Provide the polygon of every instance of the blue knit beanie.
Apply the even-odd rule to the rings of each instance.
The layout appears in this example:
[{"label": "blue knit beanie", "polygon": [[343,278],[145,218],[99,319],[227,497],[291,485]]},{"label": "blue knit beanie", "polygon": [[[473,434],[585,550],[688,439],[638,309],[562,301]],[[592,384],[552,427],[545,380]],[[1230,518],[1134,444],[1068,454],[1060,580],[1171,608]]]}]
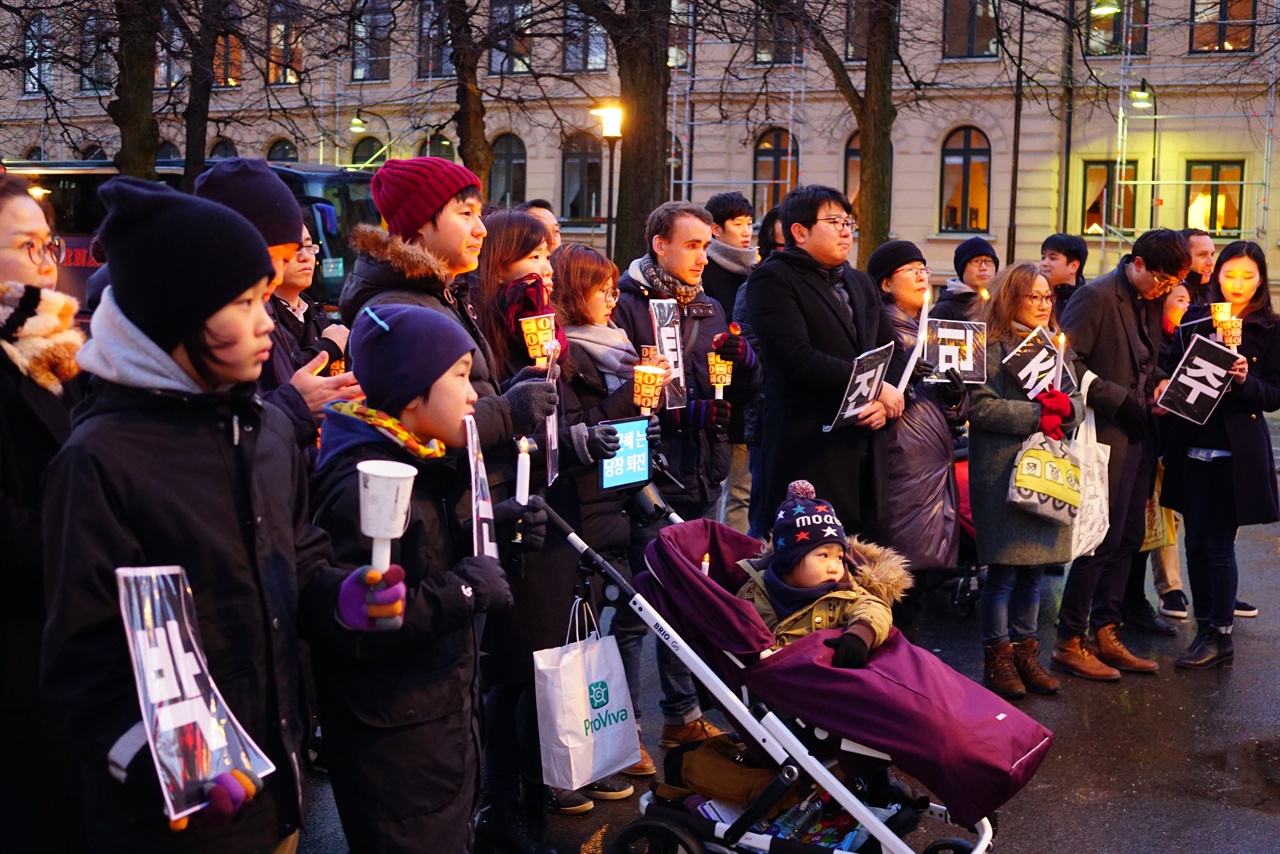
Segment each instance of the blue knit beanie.
[{"label": "blue knit beanie", "polygon": [[429,392],[432,385],[464,355],[474,351],[475,343],[460,324],[441,313],[425,307],[402,304],[383,304],[362,308],[351,330],[349,347],[354,375],[365,394],[367,406],[397,417],[412,400]]},{"label": "blue knit beanie", "polygon": [[193,195],[221,203],[244,216],[260,231],[269,246],[300,243],[303,224],[301,208],[294,194],[274,170],[262,159],[231,158],[220,161],[196,179]]},{"label": "blue knit beanie", "polygon": [[772,535],[773,553],[770,564],[776,574],[781,577],[790,573],[810,551],[826,543],[839,543],[843,548],[846,544],[845,532],[830,503],[816,499],[813,485],[806,480],[796,480],[789,485],[786,500],[781,504],[775,517]]}]

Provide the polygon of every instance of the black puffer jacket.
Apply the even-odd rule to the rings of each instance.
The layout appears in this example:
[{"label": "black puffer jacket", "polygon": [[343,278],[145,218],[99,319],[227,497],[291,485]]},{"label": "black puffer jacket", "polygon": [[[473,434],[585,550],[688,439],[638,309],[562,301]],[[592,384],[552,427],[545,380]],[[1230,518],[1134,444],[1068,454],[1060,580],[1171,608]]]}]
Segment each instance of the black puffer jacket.
[{"label": "black puffer jacket", "polygon": [[480,743],[477,656],[472,623],[474,600],[462,578],[451,570],[469,550],[452,509],[470,482],[464,461],[453,455],[423,461],[364,422],[329,409],[322,432],[321,450],[312,484],[316,523],[332,536],[337,561],[346,569],[369,562],[372,542],[360,533],[359,463],[365,460],[395,460],[417,469],[407,528],[392,545],[392,561],[404,567],[409,591],[404,625],[398,632],[340,635],[339,643],[313,646],[313,659],[332,781],[348,843],[356,851],[419,851],[425,838],[440,852],[463,852],[469,848],[470,817],[476,805]]},{"label": "black puffer jacket", "polygon": [[[298,637],[304,627],[314,639],[341,632],[333,617],[341,573],[332,567],[328,537],[310,523],[304,463],[285,415],[256,397],[249,386],[218,394],[185,394],[99,382],[94,395],[78,413],[74,433],[49,468],[44,508],[47,592],[49,603],[41,686],[81,761],[91,842],[102,850],[207,851],[257,850],[297,830],[302,816],[299,762],[303,720],[300,708]],[[179,835],[169,830],[148,749],[138,750],[128,768],[129,779],[123,786],[108,774],[107,753],[141,719],[113,572],[117,567],[175,565],[186,568],[210,674],[243,728],[277,765],[258,797],[224,828],[191,828]]]},{"label": "black puffer jacket", "polygon": [[[470,380],[479,398],[475,404],[475,419],[482,446],[487,450],[500,444],[507,445],[513,436],[510,411],[507,402],[499,396],[492,351],[478,327],[475,313],[465,293],[456,286],[444,265],[432,254],[370,225],[359,225],[352,231],[350,243],[360,253],[344,284],[339,303],[341,319],[350,329],[362,308],[383,303],[413,304],[429,308],[453,319],[463,326],[476,344]],[[491,477],[494,461],[490,459]]]}]

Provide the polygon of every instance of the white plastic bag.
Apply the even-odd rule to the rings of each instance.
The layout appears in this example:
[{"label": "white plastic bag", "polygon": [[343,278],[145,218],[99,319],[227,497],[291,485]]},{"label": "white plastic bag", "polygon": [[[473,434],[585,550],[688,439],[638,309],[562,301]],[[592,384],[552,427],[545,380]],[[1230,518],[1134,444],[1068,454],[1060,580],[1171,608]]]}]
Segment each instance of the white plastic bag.
[{"label": "white plastic bag", "polygon": [[535,688],[544,784],[574,790],[636,763],[640,758],[639,739],[626,678],[615,637],[601,637],[589,605],[578,597],[575,601],[565,646],[534,651]]},{"label": "white plastic bag", "polygon": [[[1093,555],[1105,538],[1109,529],[1109,484],[1108,469],[1111,447],[1098,442],[1094,410],[1086,405],[1084,417],[1074,439],[1075,450],[1079,460],[1081,475],[1081,504],[1072,532],[1072,559]],[[1081,397],[1086,400],[1089,388],[1096,375],[1086,371],[1081,384]]]}]

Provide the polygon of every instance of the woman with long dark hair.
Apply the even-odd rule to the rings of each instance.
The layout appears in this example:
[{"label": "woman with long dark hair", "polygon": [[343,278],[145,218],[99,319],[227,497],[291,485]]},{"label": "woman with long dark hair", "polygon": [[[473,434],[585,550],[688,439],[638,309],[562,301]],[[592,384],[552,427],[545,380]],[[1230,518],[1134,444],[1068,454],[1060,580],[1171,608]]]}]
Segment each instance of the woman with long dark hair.
[{"label": "woman with long dark hair", "polygon": [[[969,466],[971,502],[979,562],[989,567],[980,602],[981,636],[984,649],[984,682],[995,692],[1009,699],[1024,696],[1026,692],[1055,693],[1061,683],[1040,666],[1037,634],[1041,579],[1047,566],[1065,564],[1071,559],[1071,530],[1009,505],[1006,500],[1013,468],[1024,440],[1038,431],[1059,439],[1081,420],[1084,405],[1078,390],[1069,396],[1054,388],[1030,399],[1018,378],[1003,362],[1038,326],[1055,335],[1059,331],[1052,311],[1056,296],[1035,263],[1021,262],[1003,269],[991,283],[991,299],[981,304],[977,319],[987,324],[987,383],[970,391],[969,416],[970,425]],[[1065,356],[1065,370],[1070,371],[1074,358],[1069,349]],[[1119,679],[1119,673],[1111,670],[1106,676]]]},{"label": "woman with long dark hair", "polygon": [[[1210,303],[1229,303],[1232,320],[1241,321],[1239,355],[1229,373],[1232,386],[1203,426],[1179,418],[1173,421],[1169,445],[1164,456],[1165,472],[1161,503],[1182,513],[1185,524],[1186,555],[1197,633],[1189,648],[1175,659],[1176,666],[1197,669],[1210,668],[1234,657],[1233,624],[1238,582],[1235,541],[1239,526],[1280,521],[1280,508],[1269,429],[1263,413],[1280,409],[1280,333],[1269,293],[1265,254],[1256,242],[1236,241],[1222,249],[1209,282]],[[1209,305],[1188,307],[1173,343],[1171,363],[1180,361],[1195,334],[1209,337],[1216,334]]]}]

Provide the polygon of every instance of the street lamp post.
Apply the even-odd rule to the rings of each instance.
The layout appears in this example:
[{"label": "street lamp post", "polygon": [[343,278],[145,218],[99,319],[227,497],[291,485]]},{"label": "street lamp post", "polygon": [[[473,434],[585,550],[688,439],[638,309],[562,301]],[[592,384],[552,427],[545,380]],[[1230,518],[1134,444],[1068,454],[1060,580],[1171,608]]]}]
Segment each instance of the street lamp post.
[{"label": "street lamp post", "polygon": [[614,167],[616,144],[621,137],[622,109],[616,106],[608,106],[590,110],[591,114],[600,117],[602,122],[602,135],[607,142],[609,151],[606,218],[606,257],[612,261],[614,224]]},{"label": "street lamp post", "polygon": [[1153,110],[1152,118],[1153,134],[1152,195],[1152,201],[1151,228],[1158,227],[1160,201],[1159,167],[1159,152],[1160,140],[1158,130],[1159,113],[1158,102],[1154,88],[1148,82],[1146,78],[1142,78],[1138,89],[1130,91],[1131,108],[1137,110]]}]

